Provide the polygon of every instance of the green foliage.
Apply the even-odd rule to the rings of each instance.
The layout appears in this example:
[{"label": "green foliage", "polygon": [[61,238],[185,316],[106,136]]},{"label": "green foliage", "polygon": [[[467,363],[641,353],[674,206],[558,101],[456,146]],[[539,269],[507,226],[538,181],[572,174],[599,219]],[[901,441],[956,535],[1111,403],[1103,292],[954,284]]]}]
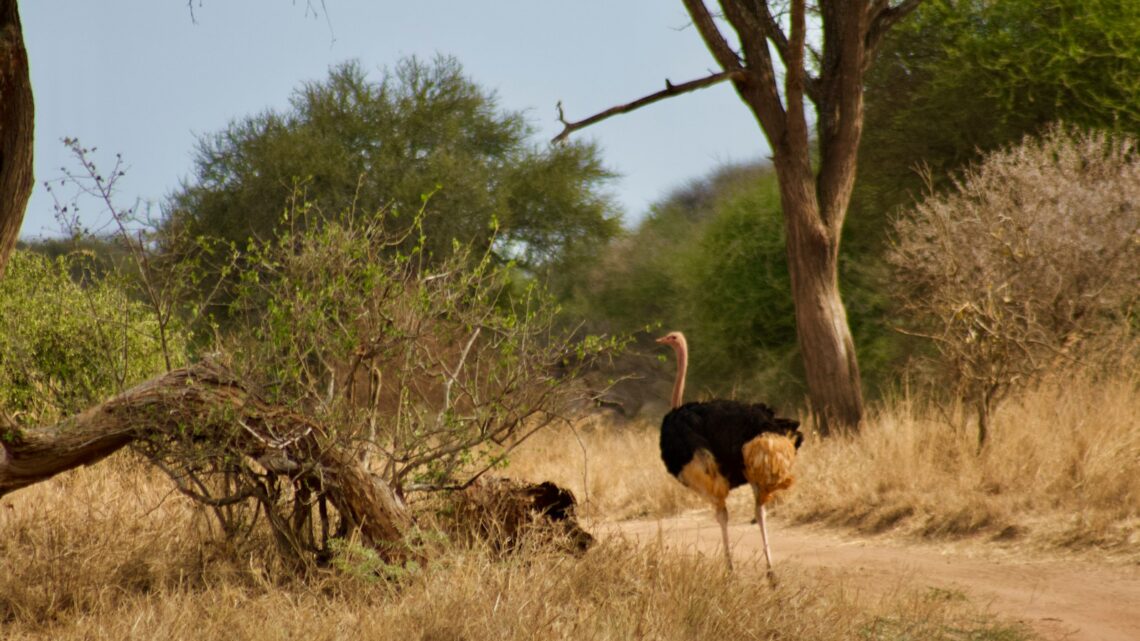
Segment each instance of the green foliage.
[{"label": "green foliage", "polygon": [[783,219],[779,202],[779,192],[773,177],[767,176],[752,187],[726,197],[717,207],[716,216],[705,224],[687,261],[686,277],[688,293],[683,299],[688,305],[685,315],[691,328],[689,337],[700,355],[691,362],[694,381],[721,388],[738,386],[753,392],[762,392],[766,397],[789,398],[802,390],[794,315],[786,257]]},{"label": "green foliage", "polygon": [[431,531],[415,528],[408,533],[407,540],[388,544],[393,547],[399,547],[402,552],[412,551],[413,558],[400,563],[394,563],[386,560],[383,554],[374,547],[367,546],[354,539],[330,538],[328,547],[331,554],[331,566],[345,575],[365,584],[381,584],[392,586],[404,583],[422,574],[425,568],[416,558],[426,558],[425,549],[428,543],[437,545],[444,540],[439,533]]},{"label": "green foliage", "polygon": [[114,270],[125,262],[124,251],[111,237],[88,235],[74,235],[70,237],[45,237],[18,241],[17,248],[40,254],[53,260],[78,252],[84,255],[84,261],[70,261],[72,279],[78,281],[86,276],[97,278]]},{"label": "green foliage", "polygon": [[[54,259],[19,249],[13,253],[4,279],[0,280],[0,409],[15,416],[24,426],[49,423],[86,408],[127,387],[164,370],[164,360],[156,322],[146,306],[129,299],[122,284],[112,279],[74,281],[71,274],[88,274],[92,264],[86,254],[63,255]],[[168,344],[173,361],[179,364],[185,357],[187,334],[173,327]]]},{"label": "green foliage", "polygon": [[[584,318],[589,328],[622,333],[661,328],[685,330],[692,350],[690,388],[697,394],[762,394],[769,400],[782,402],[796,400],[802,391],[794,317],[785,255],[784,228],[774,173],[766,165],[729,166],[674,193],[656,206],[637,228],[613,243],[577,292],[570,312]],[[648,349],[650,336],[643,335]],[[671,371],[658,374],[671,377]]]},{"label": "green foliage", "polygon": [[395,488],[444,485],[500,464],[513,446],[532,433],[565,416],[589,394],[576,381],[597,359],[616,350],[616,341],[589,336],[577,341],[555,327],[557,308],[544,291],[517,278],[514,267],[495,260],[489,250],[479,255],[457,243],[446,260],[431,260],[422,244],[400,250],[411,238],[423,239],[418,226],[392,233],[385,225],[391,220],[384,212],[349,217],[342,221],[311,221],[320,213],[305,207],[289,216],[297,227],[281,230],[273,241],[251,242],[246,253],[251,267],[243,272],[232,316],[236,320],[223,349],[232,355],[240,377],[267,400],[301,410],[329,428],[337,448],[359,448]]},{"label": "green foliage", "polygon": [[985,153],[1037,133],[1059,119],[1069,124],[1133,133],[1140,132],[1140,38],[1140,4],[1130,2],[1070,0],[929,0],[921,4],[913,15],[893,28],[867,81],[865,134],[862,141],[856,222],[864,212],[871,214],[870,226],[881,231],[885,212],[907,202],[924,187],[915,167],[925,166],[935,187],[947,187],[949,174]]},{"label": "green foliage", "polygon": [[273,239],[286,204],[297,193],[331,219],[356,212],[388,211],[392,217],[402,214],[405,230],[431,194],[419,224],[424,238],[407,238],[404,252],[419,244],[436,261],[451,255],[454,240],[480,251],[488,246],[497,228],[495,252],[532,270],[610,238],[618,229],[617,213],[603,187],[611,177],[592,145],[579,143],[553,147],[528,143],[531,130],[521,113],[501,110],[495,96],[466,77],[455,58],[440,57],[429,63],[412,58],[402,61],[377,82],[369,79],[359,63],[351,62],[334,67],[325,81],[306,83],[292,95],[291,108],[281,113],[270,111],[233,122],[227,129],[199,140],[194,177],[169,199],[167,227],[185,231],[185,239],[207,234],[245,245],[247,238]]}]

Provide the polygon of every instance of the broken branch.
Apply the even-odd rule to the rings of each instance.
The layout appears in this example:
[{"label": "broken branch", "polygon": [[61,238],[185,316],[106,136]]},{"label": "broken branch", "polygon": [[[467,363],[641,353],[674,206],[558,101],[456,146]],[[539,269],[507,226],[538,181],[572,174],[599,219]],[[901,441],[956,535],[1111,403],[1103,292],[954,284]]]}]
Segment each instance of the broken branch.
[{"label": "broken branch", "polygon": [[630,112],[663,99],[711,86],[730,79],[735,80],[743,79],[745,75],[743,71],[735,70],[721,72],[699,79],[675,85],[668,80],[665,81],[665,89],[625,104],[615,106],[584,119],[574,122],[570,122],[565,119],[561,101],[557,105],[559,121],[564,125],[564,129],[550,141],[554,143],[559,143],[564,141],[571,133],[616,115]]}]

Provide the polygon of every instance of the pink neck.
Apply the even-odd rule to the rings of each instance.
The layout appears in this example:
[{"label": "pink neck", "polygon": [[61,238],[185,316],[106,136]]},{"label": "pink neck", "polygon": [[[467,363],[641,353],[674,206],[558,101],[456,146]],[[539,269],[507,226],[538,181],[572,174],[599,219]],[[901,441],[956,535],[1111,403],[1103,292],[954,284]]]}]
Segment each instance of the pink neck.
[{"label": "pink neck", "polygon": [[687,367],[687,345],[683,340],[675,346],[677,362],[677,372],[672,397],[672,408],[680,407],[682,403]]}]

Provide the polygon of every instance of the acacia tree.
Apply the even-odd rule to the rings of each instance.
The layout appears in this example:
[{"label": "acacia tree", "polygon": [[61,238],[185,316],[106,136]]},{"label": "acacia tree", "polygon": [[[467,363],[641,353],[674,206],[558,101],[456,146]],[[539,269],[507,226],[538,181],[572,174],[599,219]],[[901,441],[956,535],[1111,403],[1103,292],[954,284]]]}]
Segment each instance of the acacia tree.
[{"label": "acacia tree", "polygon": [[[664,90],[576,122],[563,121],[565,128],[554,140],[564,140],[571,132],[617,114],[628,112],[662,99],[728,80],[753,113],[770,146],[778,178],[787,238],[787,253],[798,335],[810,397],[822,433],[859,426],[863,410],[860,376],[854,346],[838,284],[838,256],[841,233],[853,187],[863,120],[863,79],[886,32],[919,4],[920,0],[821,0],[810,5],[805,0],[775,1],[720,0],[722,15],[715,17],[702,0],[682,0],[694,24],[722,71],[702,79],[677,85],[667,82]],[[818,23],[820,47],[816,48],[808,39],[808,13]],[[812,152],[813,132],[805,106],[814,106],[816,154]],[[725,35],[724,22],[733,30],[735,42]]]}]

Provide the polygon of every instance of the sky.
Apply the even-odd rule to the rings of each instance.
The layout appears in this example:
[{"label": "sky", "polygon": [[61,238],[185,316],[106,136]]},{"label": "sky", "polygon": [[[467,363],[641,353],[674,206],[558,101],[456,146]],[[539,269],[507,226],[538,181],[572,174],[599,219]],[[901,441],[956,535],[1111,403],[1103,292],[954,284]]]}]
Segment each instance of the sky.
[{"label": "sky", "polygon": [[[21,231],[22,238],[61,234],[44,181],[62,176],[61,167],[78,167],[60,139],[70,136],[98,149],[94,160],[108,168],[121,153],[127,169],[117,195],[119,207],[150,203],[157,212],[163,200],[191,173],[196,139],[225,128],[231,121],[269,109],[284,110],[292,91],[306,81],[324,79],[330,66],[355,58],[377,79],[404,56],[455,55],[473,81],[497,93],[503,109],[524,111],[543,142],[560,131],[555,104],[562,100],[568,119],[575,120],[662,89],[667,78],[675,84],[705,76],[717,68],[678,0],[581,0],[577,2],[538,0],[326,0],[327,12],[313,12],[304,0],[194,0],[193,16],[185,0],[37,0],[20,3],[36,106],[35,187]],[[726,83],[670,99],[590,127],[574,136],[599,142],[607,166],[622,175],[611,187],[629,225],[643,216],[652,202],[725,163],[752,160],[769,154],[766,142],[752,115]],[[89,227],[101,219],[97,205],[83,207]]]}]

